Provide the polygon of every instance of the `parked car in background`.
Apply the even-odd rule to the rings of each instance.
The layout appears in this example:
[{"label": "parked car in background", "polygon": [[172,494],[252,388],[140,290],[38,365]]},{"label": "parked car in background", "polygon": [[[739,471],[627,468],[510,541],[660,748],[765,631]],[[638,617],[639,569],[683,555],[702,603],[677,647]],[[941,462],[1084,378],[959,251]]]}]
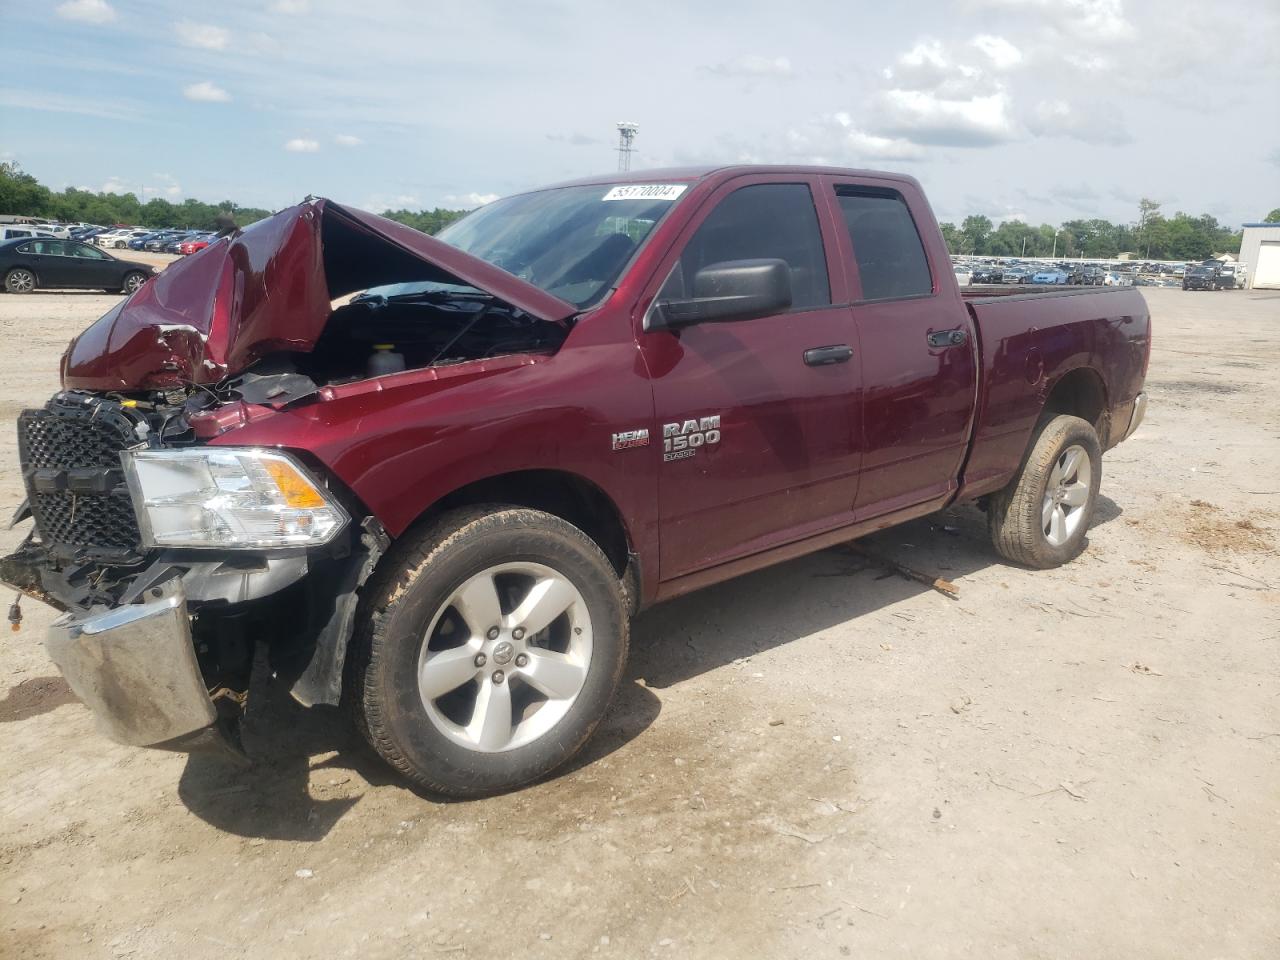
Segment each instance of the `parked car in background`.
[{"label": "parked car in background", "polygon": [[1011,266],[1005,268],[1001,276],[1001,282],[1007,284],[1023,284],[1027,283],[1030,275],[1028,268],[1021,266]]},{"label": "parked car in background", "polygon": [[1076,267],[1069,275],[1068,283],[1079,285],[1103,285],[1105,273],[1101,268],[1094,266]]},{"label": "parked car in background", "polygon": [[29,224],[21,224],[19,225],[7,225],[0,228],[0,241],[15,239],[31,238],[46,235],[33,225]]},{"label": "parked car in background", "polygon": [[147,241],[162,235],[161,231],[153,231],[131,237],[127,242],[127,248],[133,250],[143,250]]},{"label": "parked car in background", "polygon": [[155,275],[157,269],[149,265],[119,259],[89,244],[69,239],[36,238],[10,241],[0,244],[0,276],[5,290],[10,293],[21,294],[44,288],[100,289],[112,292],[132,293]]},{"label": "parked car in background", "polygon": [[1115,271],[1110,271],[1104,274],[1102,284],[1105,286],[1126,286],[1133,285],[1133,279],[1132,275]]},{"label": "parked car in background", "polygon": [[139,228],[135,228],[124,232],[111,241],[110,246],[117,249],[123,249],[127,248],[131,241],[147,235],[152,231]]},{"label": "parked car in background", "polygon": [[972,283],[973,271],[967,266],[958,264],[953,266],[953,271],[955,275],[958,286],[968,286]]},{"label": "parked car in background", "polygon": [[109,227],[94,237],[93,242],[97,245],[107,247],[113,246],[116,239],[126,236],[133,228]]},{"label": "parked car in background", "polygon": [[1224,277],[1229,278],[1232,282],[1231,288],[1237,288],[1242,289],[1247,286],[1247,269],[1244,264],[1236,263],[1228,263],[1222,265],[1220,269]]},{"label": "parked car in background", "polygon": [[972,284],[997,284],[1002,282],[1003,272],[1003,268],[993,264],[979,264],[972,267]]},{"label": "parked car in background", "polygon": [[185,240],[178,244],[178,253],[185,255],[189,255],[205,248],[216,238],[211,234],[205,234],[198,237]]},{"label": "parked car in background", "polygon": [[1221,265],[1204,263],[1189,267],[1185,273],[1182,282],[1182,290],[1219,290],[1235,288],[1235,276],[1225,274]]},{"label": "parked car in background", "polygon": [[186,239],[192,235],[191,231],[183,230],[166,230],[148,239],[145,243],[143,249],[152,252],[163,252],[168,244]]},{"label": "parked car in background", "polygon": [[1038,271],[1031,276],[1030,282],[1034,284],[1041,284],[1064,285],[1068,283],[1068,274],[1057,267]]}]

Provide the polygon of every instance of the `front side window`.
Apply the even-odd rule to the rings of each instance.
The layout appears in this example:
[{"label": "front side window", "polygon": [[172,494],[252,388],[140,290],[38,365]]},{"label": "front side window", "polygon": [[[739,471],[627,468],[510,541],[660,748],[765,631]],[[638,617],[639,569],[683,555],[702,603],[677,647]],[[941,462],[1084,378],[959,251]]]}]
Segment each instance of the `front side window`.
[{"label": "front side window", "polygon": [[87,244],[79,243],[69,244],[71,255],[79,258],[95,260],[105,260],[110,259],[106,254],[95,248]]},{"label": "front side window", "polygon": [[781,259],[787,263],[791,274],[793,310],[824,305],[831,303],[825,255],[818,219],[809,187],[803,184],[757,184],[739,188],[722,199],[691,237],[663,287],[658,300],[691,298],[696,273],[704,267],[729,261],[752,259]]},{"label": "front side window", "polygon": [[863,300],[896,299],[931,295],[933,291],[931,273],[920,237],[905,201],[897,191],[877,188],[837,187],[837,198],[848,231],[860,277]]},{"label": "front side window", "polygon": [[504,198],[481,208],[436,234],[440,240],[503,269],[563,299],[584,308],[597,302],[614,284],[641,243],[686,190],[685,184],[603,184],[550,189]]}]

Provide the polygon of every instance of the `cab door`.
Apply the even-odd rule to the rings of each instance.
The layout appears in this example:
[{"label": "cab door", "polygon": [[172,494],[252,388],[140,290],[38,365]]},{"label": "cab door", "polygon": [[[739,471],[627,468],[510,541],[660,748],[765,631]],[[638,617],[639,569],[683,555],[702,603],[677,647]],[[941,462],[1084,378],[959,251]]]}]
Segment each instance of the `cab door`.
[{"label": "cab door", "polygon": [[122,283],[122,272],[119,262],[101,250],[86,243],[66,241],[66,249],[75,271],[75,286],[94,289],[118,290]]},{"label": "cab door", "polygon": [[856,506],[859,521],[934,501],[940,503],[955,491],[968,446],[977,397],[977,342],[969,313],[952,278],[935,275],[930,265],[950,272],[950,260],[934,218],[918,189],[896,180],[829,177],[825,186],[841,223],[840,246],[852,293],[851,316],[858,330],[864,385],[860,414],[865,447]]},{"label": "cab door", "polygon": [[791,274],[792,308],[784,313],[754,319],[640,332],[640,348],[652,385],[655,413],[654,459],[659,471],[660,579],[666,581],[850,522],[860,456],[856,411],[859,388],[856,330],[843,299],[845,281],[835,259],[834,223],[815,206],[817,177],[772,178],[756,176],[733,179],[713,194],[693,217],[657,271],[655,302],[691,296],[694,275],[710,264],[761,258],[785,260]]}]

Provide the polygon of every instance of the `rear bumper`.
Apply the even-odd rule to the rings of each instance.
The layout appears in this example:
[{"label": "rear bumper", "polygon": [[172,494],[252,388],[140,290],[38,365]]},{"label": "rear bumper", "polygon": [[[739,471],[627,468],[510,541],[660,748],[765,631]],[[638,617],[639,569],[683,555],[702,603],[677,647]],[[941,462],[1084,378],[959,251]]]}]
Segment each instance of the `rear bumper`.
[{"label": "rear bumper", "polygon": [[1128,439],[1136,431],[1143,421],[1147,406],[1147,395],[1143,392],[1138,394],[1132,402],[1126,427],[1118,442]]},{"label": "rear bumper", "polygon": [[195,655],[182,583],[175,580],[147,591],[147,601],[77,617],[65,613],[50,626],[45,646],[74,692],[93,713],[100,729],[116,742],[138,746],[159,746],[212,726],[217,714],[205,687]]}]

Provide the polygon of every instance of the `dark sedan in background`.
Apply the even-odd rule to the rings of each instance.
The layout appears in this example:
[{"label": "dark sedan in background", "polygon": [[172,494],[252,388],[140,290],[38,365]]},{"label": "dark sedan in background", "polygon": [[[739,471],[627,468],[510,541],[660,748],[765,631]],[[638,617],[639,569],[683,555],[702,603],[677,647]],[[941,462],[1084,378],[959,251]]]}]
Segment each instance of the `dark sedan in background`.
[{"label": "dark sedan in background", "polygon": [[42,238],[13,240],[0,244],[0,271],[5,291],[12,293],[27,293],[43,288],[101,289],[111,292],[131,293],[157,273],[151,265],[119,259],[92,245],[72,240]]}]

